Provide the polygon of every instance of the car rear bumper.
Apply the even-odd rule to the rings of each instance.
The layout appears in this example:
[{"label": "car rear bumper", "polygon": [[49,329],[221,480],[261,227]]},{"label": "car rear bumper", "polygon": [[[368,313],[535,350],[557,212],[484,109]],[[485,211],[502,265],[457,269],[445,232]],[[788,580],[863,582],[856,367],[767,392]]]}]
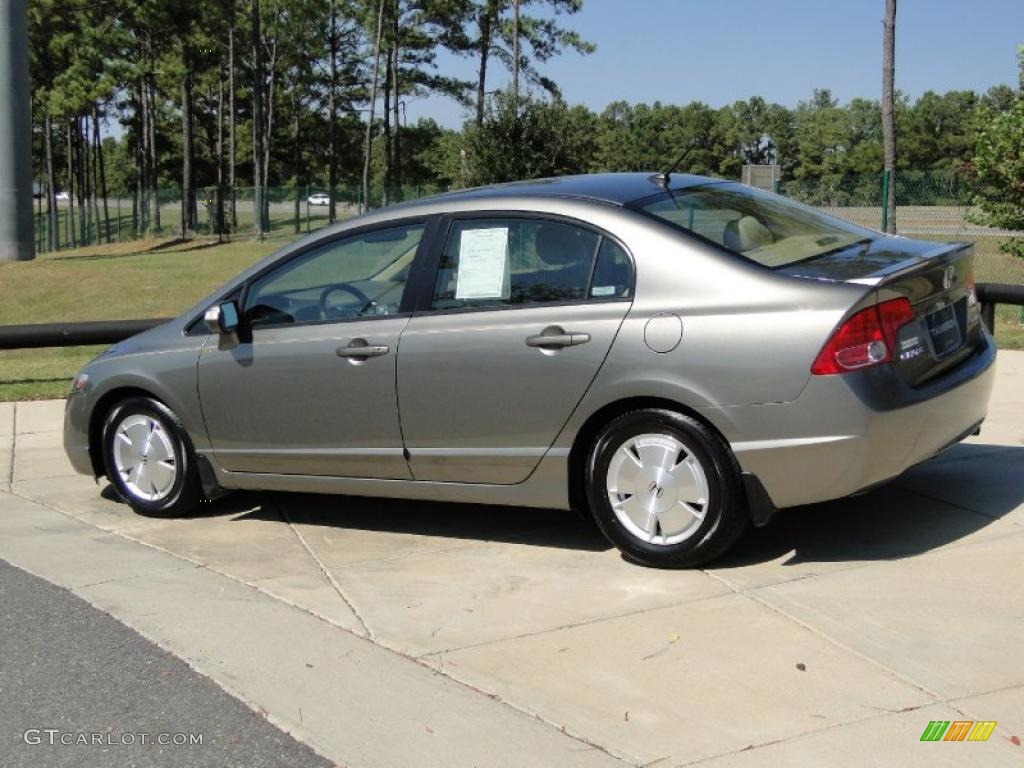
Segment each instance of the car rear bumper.
[{"label": "car rear bumper", "polygon": [[730,414],[730,431],[739,437],[730,441],[743,471],[757,476],[776,507],[788,507],[843,497],[898,476],[906,469],[929,458],[975,431],[985,417],[995,374],[995,346],[986,334],[985,343],[971,358],[937,382],[902,394],[899,387],[890,381],[883,411],[878,401],[865,397],[865,381],[844,376],[814,376],[801,396],[791,403],[756,406]]}]

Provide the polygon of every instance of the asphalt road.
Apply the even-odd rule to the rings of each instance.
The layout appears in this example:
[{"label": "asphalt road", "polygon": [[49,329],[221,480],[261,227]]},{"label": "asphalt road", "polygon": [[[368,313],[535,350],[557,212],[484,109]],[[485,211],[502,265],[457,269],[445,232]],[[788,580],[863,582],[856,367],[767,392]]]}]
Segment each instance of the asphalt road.
[{"label": "asphalt road", "polygon": [[[297,766],[310,767],[331,765],[305,746],[291,738],[213,683],[118,621],[68,592],[0,560],[0,764],[6,768],[42,766],[85,768],[96,766],[243,766],[247,768]],[[187,743],[199,737],[202,743]]]}]

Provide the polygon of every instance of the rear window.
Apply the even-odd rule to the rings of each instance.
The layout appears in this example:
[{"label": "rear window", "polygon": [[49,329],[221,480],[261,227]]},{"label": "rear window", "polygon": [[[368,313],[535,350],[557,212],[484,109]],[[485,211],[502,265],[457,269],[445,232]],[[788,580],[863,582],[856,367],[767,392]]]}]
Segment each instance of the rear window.
[{"label": "rear window", "polygon": [[665,192],[633,202],[631,207],[767,267],[781,267],[872,242],[878,234],[785,198],[737,183],[720,182]]}]

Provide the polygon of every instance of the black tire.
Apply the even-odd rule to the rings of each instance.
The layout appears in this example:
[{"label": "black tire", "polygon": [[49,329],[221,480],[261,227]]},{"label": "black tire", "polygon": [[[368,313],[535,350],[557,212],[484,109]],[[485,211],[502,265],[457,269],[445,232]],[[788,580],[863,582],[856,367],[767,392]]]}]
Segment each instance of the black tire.
[{"label": "black tire", "polygon": [[[647,566],[663,568],[682,568],[699,566],[717,558],[736,542],[746,528],[748,517],[739,468],[727,444],[713,431],[696,419],[666,409],[643,409],[626,413],[612,420],[599,434],[592,448],[586,467],[586,490],[591,512],[598,526],[609,541],[621,550],[627,559]],[[632,438],[647,434],[655,434],[673,437],[685,445],[704,471],[708,491],[703,520],[687,538],[675,543],[652,543],[641,538],[626,527],[615,513],[606,486],[609,467],[617,450]]]},{"label": "black tire", "polygon": [[[179,419],[167,406],[157,400],[146,397],[130,397],[116,404],[107,415],[104,424],[102,440],[103,454],[107,477],[121,498],[138,513],[146,516],[173,517],[186,515],[197,507],[202,498],[202,493],[193,446]],[[114,443],[117,426],[133,415],[146,416],[159,423],[170,438],[177,470],[173,485],[163,498],[153,501],[139,497],[126,485],[125,480],[117,470],[114,455]]]}]

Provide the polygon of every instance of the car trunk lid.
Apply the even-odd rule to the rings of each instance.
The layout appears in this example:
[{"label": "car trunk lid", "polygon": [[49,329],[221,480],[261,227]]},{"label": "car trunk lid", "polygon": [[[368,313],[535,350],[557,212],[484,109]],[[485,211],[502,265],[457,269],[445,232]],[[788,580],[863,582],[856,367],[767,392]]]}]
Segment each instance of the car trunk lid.
[{"label": "car trunk lid", "polygon": [[910,302],[915,319],[900,329],[893,352],[893,364],[902,379],[913,386],[924,384],[956,366],[971,355],[982,340],[980,316],[974,291],[973,264],[973,246],[968,243],[940,244],[894,237],[880,237],[875,240],[817,258],[790,265],[778,271],[796,276],[860,284],[874,288],[876,303],[902,297]]}]

